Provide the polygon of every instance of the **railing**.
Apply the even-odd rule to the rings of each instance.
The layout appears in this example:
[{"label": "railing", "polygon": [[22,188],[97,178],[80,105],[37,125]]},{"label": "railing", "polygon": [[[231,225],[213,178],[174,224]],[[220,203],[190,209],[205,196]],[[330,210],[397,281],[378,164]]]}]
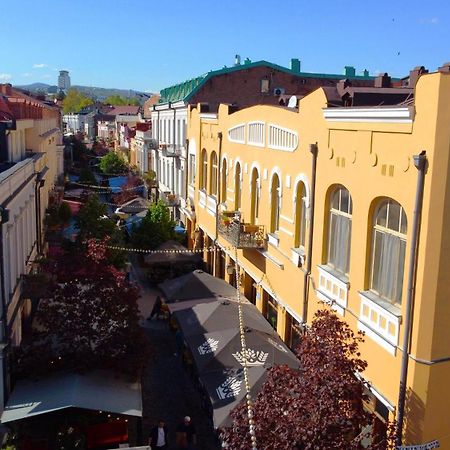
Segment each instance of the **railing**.
[{"label": "railing", "polygon": [[170,192],[163,192],[162,194],[163,198],[167,205],[173,207],[173,206],[177,206],[179,203],[179,199],[177,195],[169,191]]},{"label": "railing", "polygon": [[231,244],[237,248],[264,248],[266,244],[266,240],[265,227],[262,225],[255,225],[241,222],[241,215],[239,211],[224,211],[218,219],[218,233]]},{"label": "railing", "polygon": [[174,157],[181,156],[182,152],[182,146],[178,144],[167,144],[165,150],[165,156],[172,157]]}]

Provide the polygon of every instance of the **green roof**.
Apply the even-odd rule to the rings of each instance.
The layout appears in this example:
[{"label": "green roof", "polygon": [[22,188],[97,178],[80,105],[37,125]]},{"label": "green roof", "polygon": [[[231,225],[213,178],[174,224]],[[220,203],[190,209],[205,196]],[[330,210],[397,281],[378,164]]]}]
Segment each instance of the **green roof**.
[{"label": "green roof", "polygon": [[[282,66],[262,60],[255,62],[245,62],[242,64],[230,67],[225,67],[221,69],[209,72],[198,77],[169,87],[161,90],[159,103],[164,103],[182,101],[187,103],[194,94],[210,79],[217,76],[251,68],[264,66],[302,78],[328,78],[358,80],[372,80],[376,77],[368,75],[356,75],[317,73],[301,72],[297,72]],[[395,77],[391,80],[397,80]]]}]

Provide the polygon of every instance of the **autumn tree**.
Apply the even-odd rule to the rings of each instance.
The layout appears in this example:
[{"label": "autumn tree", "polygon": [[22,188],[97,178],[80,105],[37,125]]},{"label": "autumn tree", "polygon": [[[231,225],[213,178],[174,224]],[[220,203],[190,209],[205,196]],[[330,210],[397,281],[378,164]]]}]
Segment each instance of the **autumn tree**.
[{"label": "autumn tree", "polygon": [[[363,408],[365,383],[355,375],[364,372],[367,364],[360,356],[358,348],[363,340],[362,333],[354,334],[348,325],[327,309],[317,312],[310,328],[306,330],[296,352],[300,365],[299,371],[285,366],[276,366],[270,369],[267,379],[253,405],[254,415],[253,420],[259,450],[332,450],[360,450],[362,440],[367,437],[363,430],[368,430],[376,417]],[[232,426],[222,430],[221,439],[231,450],[242,450],[252,448],[249,433],[249,423],[246,404],[242,404],[232,412],[233,422]],[[372,450],[389,449],[387,438],[376,437],[366,448]]]},{"label": "autumn tree", "polygon": [[69,90],[63,101],[63,113],[65,114],[72,113],[76,113],[82,110],[83,108],[92,104],[93,100],[75,89],[69,89]]},{"label": "autumn tree", "polygon": [[138,196],[139,189],[143,190],[142,189],[143,185],[143,180],[139,176],[130,174],[127,178],[125,182],[121,187],[121,192],[113,195],[113,199],[116,204],[121,205],[126,202]]},{"label": "autumn tree", "polygon": [[136,97],[123,97],[119,95],[112,95],[108,97],[107,97],[105,101],[103,102],[106,104],[117,106],[122,106],[126,105],[139,106],[139,99]]},{"label": "autumn tree", "polygon": [[87,244],[87,253],[72,255],[70,259],[65,255],[58,260],[54,266],[53,274],[55,281],[39,304],[34,321],[37,326],[31,339],[20,348],[17,357],[17,372],[19,376],[39,375],[58,370],[83,370],[115,368],[122,372],[127,371],[136,374],[144,362],[146,355],[146,342],[139,325],[138,290],[126,280],[125,274],[108,263],[106,241],[100,242],[91,239]]},{"label": "autumn tree", "polygon": [[141,221],[141,222],[133,226],[131,237],[131,242],[133,246],[146,249],[154,249],[164,242],[176,238],[174,229],[175,223],[170,217],[170,214],[168,208],[163,201],[159,201],[150,207],[146,215]]}]

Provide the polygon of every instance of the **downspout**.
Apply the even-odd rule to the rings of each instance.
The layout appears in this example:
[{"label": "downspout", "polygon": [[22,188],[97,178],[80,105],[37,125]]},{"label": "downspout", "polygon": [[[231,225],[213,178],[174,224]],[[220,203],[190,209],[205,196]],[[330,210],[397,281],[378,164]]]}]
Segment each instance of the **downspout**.
[{"label": "downspout", "polygon": [[217,192],[216,213],[215,230],[214,253],[214,262],[215,260],[214,266],[217,262],[217,252],[218,248],[217,244],[218,238],[218,234],[219,212],[219,206],[221,202],[221,191],[222,185],[221,187],[222,175],[222,163],[221,159],[222,151],[222,144],[223,136],[222,132],[218,132],[219,143],[218,156],[218,169]]},{"label": "downspout", "polygon": [[[173,139],[173,171],[172,169],[173,175],[172,173],[173,179],[173,193],[176,197],[176,184],[177,186],[176,179],[176,157],[177,159],[176,152],[176,109],[172,107],[171,103],[170,106],[173,110],[173,133],[172,137]],[[173,208],[174,219],[175,221],[175,216],[176,204],[175,202]]]},{"label": "downspout", "polygon": [[410,253],[408,273],[408,282],[406,302],[403,341],[403,349],[400,376],[396,426],[396,446],[402,446],[404,414],[406,395],[406,385],[408,373],[408,366],[410,354],[410,343],[412,327],[412,317],[415,295],[415,287],[418,256],[418,249],[420,230],[425,175],[427,163],[426,152],[422,151],[420,154],[413,157],[415,166],[418,172],[413,220],[412,237],[410,249]]},{"label": "downspout", "polygon": [[315,204],[315,192],[316,180],[317,166],[318,148],[317,144],[310,144],[310,151],[312,155],[312,164],[311,187],[310,210],[310,218],[308,240],[308,246],[306,264],[306,270],[304,274],[303,304],[303,310],[302,317],[303,325],[307,323],[308,306],[309,286],[310,278],[312,267],[312,252],[313,246],[314,226]]},{"label": "downspout", "polygon": [[36,221],[36,245],[37,253],[39,256],[42,252],[41,235],[41,210],[40,193],[40,189],[44,186],[44,181],[38,174],[35,183],[35,199]]}]

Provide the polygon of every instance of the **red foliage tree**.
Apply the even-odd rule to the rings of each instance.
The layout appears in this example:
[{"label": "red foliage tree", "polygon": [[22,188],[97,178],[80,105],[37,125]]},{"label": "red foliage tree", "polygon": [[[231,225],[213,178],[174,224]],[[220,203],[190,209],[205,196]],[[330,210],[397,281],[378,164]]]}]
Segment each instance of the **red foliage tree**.
[{"label": "red foliage tree", "polygon": [[[351,450],[361,449],[361,441],[366,437],[361,430],[373,423],[374,415],[363,408],[365,383],[354,375],[363,372],[368,364],[360,358],[358,347],[363,340],[362,334],[355,335],[346,323],[338,319],[336,315],[327,310],[317,312],[310,328],[306,332],[297,350],[297,355],[300,362],[300,370],[291,369],[286,366],[278,366],[271,369],[267,379],[253,406],[254,412],[253,422],[259,450],[332,450]],[[235,450],[246,450],[252,448],[249,433],[249,422],[246,404],[241,404],[232,413],[233,425],[221,431],[221,438],[227,448]],[[372,450],[390,448],[387,439],[379,439],[365,448]]]},{"label": "red foliage tree", "polygon": [[129,175],[126,180],[126,181],[121,187],[121,192],[113,196],[114,203],[121,205],[126,202],[134,198],[138,197],[137,188],[143,185],[143,180],[139,176],[135,175]]},{"label": "red foliage tree", "polygon": [[36,328],[32,337],[19,351],[17,362],[17,371],[19,376],[37,375],[60,369],[83,370],[98,368],[113,368],[134,374],[142,367],[147,355],[146,339],[139,324],[139,315],[137,303],[138,290],[127,281],[124,273],[107,264],[107,250],[105,244],[90,240],[87,244],[87,253],[83,255],[79,254],[70,259],[71,267],[69,271],[66,264],[55,264],[54,269],[54,282],[45,297],[41,299],[35,317]]}]

